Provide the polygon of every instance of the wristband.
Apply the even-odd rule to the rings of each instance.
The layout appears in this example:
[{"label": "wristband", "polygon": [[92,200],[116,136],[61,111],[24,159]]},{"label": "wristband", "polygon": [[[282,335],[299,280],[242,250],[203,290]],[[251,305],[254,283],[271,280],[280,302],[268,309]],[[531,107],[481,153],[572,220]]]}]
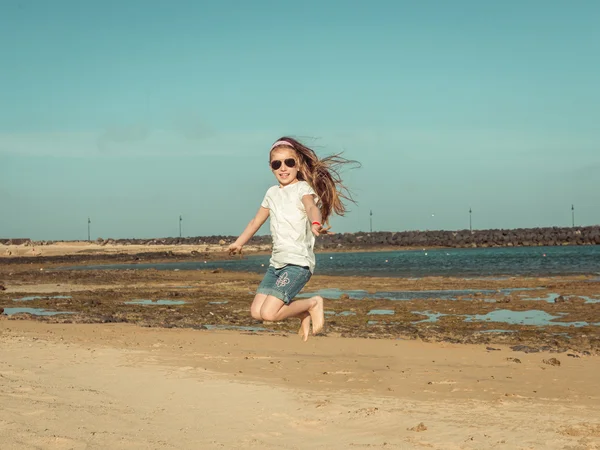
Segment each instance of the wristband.
[{"label": "wristband", "polygon": [[315,221],[311,223],[313,224],[311,225],[319,225],[320,227],[321,223],[317,221]]}]

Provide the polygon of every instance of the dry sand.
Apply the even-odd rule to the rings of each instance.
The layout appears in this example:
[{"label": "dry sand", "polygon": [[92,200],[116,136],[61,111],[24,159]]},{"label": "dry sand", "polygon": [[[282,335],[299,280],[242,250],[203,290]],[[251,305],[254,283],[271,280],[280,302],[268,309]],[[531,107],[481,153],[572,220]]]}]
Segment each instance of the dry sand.
[{"label": "dry sand", "polygon": [[[19,257],[44,256],[48,257],[70,255],[86,255],[100,254],[109,255],[118,253],[123,254],[135,254],[145,252],[172,252],[176,254],[188,254],[193,251],[204,252],[226,252],[227,245],[202,244],[194,245],[141,245],[133,244],[129,245],[113,244],[99,244],[95,242],[77,241],[70,242],[59,242],[46,245],[37,245],[33,244],[21,245],[8,245],[0,244],[0,258],[15,257]],[[263,249],[263,247],[250,246],[244,249],[250,252],[255,252]]]},{"label": "dry sand", "polygon": [[[0,449],[205,449],[220,448],[295,449],[410,448],[459,449],[600,449],[600,359],[541,353],[523,354],[496,345],[497,351],[480,346],[409,341],[314,337],[306,344],[291,336],[248,335],[244,333],[145,328],[124,324],[51,324],[26,320],[16,321],[0,317]],[[543,363],[552,357],[560,359],[560,367]]]}]

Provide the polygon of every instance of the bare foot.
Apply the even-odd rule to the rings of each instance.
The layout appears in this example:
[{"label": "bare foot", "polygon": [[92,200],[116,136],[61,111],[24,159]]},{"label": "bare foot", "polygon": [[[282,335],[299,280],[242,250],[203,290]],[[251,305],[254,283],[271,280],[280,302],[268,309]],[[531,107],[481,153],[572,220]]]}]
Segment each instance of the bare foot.
[{"label": "bare foot", "polygon": [[300,319],[301,321],[300,327],[298,331],[298,334],[302,339],[305,343],[307,341],[310,333],[310,328],[311,318],[310,314],[307,313],[305,316]]},{"label": "bare foot", "polygon": [[323,298],[319,296],[315,296],[316,304],[308,310],[312,320],[312,331],[314,335],[318,334],[322,329],[324,325],[324,311]]}]

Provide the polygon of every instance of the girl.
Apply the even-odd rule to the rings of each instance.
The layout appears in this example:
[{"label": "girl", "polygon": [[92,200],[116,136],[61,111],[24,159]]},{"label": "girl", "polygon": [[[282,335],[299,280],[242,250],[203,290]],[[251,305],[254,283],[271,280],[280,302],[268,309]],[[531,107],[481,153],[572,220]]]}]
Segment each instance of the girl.
[{"label": "girl", "polygon": [[319,296],[300,300],[293,300],[311,277],[315,267],[315,256],[313,250],[316,235],[327,234],[330,227],[325,227],[332,212],[342,216],[347,211],[341,199],[354,201],[342,183],[336,167],[346,163],[357,163],[335,155],[319,159],[313,150],[290,137],[282,137],[273,144],[270,150],[270,167],[279,184],[268,189],[257,213],[234,243],[229,246],[229,254],[242,253],[242,248],[270,216],[270,226],[273,243],[272,255],[267,273],[259,286],[251,307],[251,316],[257,320],[278,321],[294,316],[301,320],[299,334],[305,342],[309,337],[311,320],[313,334],[319,333],[324,325],[324,313],[323,298]]}]

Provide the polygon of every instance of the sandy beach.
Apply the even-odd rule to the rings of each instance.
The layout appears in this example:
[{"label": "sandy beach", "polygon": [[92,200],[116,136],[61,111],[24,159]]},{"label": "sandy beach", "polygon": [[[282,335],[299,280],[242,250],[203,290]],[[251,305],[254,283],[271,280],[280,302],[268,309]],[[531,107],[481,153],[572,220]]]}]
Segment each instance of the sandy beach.
[{"label": "sandy beach", "polygon": [[3,449],[126,449],[269,448],[306,449],[310,448],[561,449],[594,449],[600,447],[600,385],[597,381],[600,363],[597,357],[560,357],[560,366],[544,363],[557,355],[542,353],[517,355],[503,346],[491,351],[482,346],[421,343],[416,341],[327,338],[315,337],[305,344],[291,337],[250,335],[236,332],[148,329],[126,324],[64,325],[0,319],[2,358],[0,362],[0,437]]},{"label": "sandy beach", "polygon": [[[0,258],[29,257],[55,257],[75,255],[81,256],[88,255],[100,255],[109,256],[118,254],[131,255],[142,253],[172,253],[176,255],[188,255],[192,252],[221,253],[225,253],[227,249],[227,245],[216,245],[212,244],[194,245],[136,245],[100,244],[96,242],[78,241],[72,241],[68,242],[58,242],[45,245],[37,245],[32,242],[26,244],[16,245],[12,244],[8,245],[0,244]],[[247,252],[268,251],[270,247],[266,246],[247,246]]]},{"label": "sandy beach", "polygon": [[[567,313],[571,320],[598,321],[597,304],[582,300],[597,293],[597,283],[585,276],[491,280],[432,277],[418,280],[363,277],[314,276],[307,289],[337,286],[374,292],[384,290],[471,289],[453,301],[421,298],[399,302],[376,298],[326,300],[327,320],[325,331],[303,343],[296,334],[297,321],[258,323],[249,317],[248,308],[261,275],[218,271],[96,270],[74,271],[56,270],[66,262],[86,265],[119,260],[114,251],[99,250],[93,255],[62,254],[25,258],[5,257],[0,265],[0,308],[26,307],[72,312],[58,315],[0,314],[0,449],[205,449],[219,448],[316,449],[387,448],[410,449],[600,449],[600,368],[598,327],[503,325],[507,333],[488,333],[498,323],[466,322],[458,314],[473,314],[503,308],[517,313],[533,307],[519,290],[506,296],[501,289],[538,287],[540,297],[553,292],[564,296],[564,302],[536,302],[536,308],[549,314]],[[421,321],[425,309],[445,315],[435,322]],[[163,304],[129,304],[133,298],[169,300]],[[373,308],[392,308],[394,316],[370,316]],[[129,248],[119,253],[134,261],[139,253]],[[486,288],[492,293],[486,302],[478,291]],[[157,261],[170,249],[155,248]]]}]

